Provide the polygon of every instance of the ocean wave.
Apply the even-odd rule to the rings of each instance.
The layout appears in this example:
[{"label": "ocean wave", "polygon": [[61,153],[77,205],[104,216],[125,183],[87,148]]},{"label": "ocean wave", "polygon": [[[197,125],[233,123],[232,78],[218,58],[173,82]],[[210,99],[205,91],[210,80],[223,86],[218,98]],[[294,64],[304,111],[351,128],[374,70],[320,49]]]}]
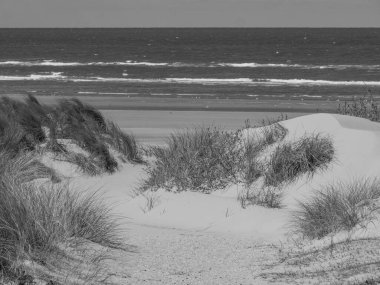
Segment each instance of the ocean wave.
[{"label": "ocean wave", "polygon": [[[167,66],[171,64],[167,63],[163,63],[143,62],[130,61],[120,62],[67,62],[62,62],[51,60],[44,60],[42,61],[0,61],[0,66],[23,66],[27,67],[50,66],[60,67],[81,66],[111,66],[115,65],[126,66]],[[172,65],[175,66],[175,64]]]},{"label": "ocean wave", "polygon": [[321,80],[299,79],[268,79],[263,82],[265,82],[274,85],[285,85],[300,86],[304,85],[311,86],[380,86],[380,81],[339,81]]},{"label": "ocean wave", "polygon": [[300,79],[261,79],[239,78],[231,78],[227,79],[215,78],[175,78],[153,79],[127,78],[109,78],[97,77],[95,78],[81,78],[71,79],[71,81],[78,82],[117,82],[140,83],[164,83],[168,84],[172,83],[177,84],[190,84],[213,85],[239,85],[262,86],[380,86],[380,81],[338,81],[322,80]]},{"label": "ocean wave", "polygon": [[64,67],[89,66],[136,66],[159,67],[168,67],[179,68],[183,67],[202,68],[214,68],[218,67],[241,68],[279,68],[302,69],[329,69],[342,70],[349,69],[372,70],[380,70],[380,65],[352,64],[341,64],[319,65],[308,64],[286,63],[258,63],[254,62],[236,63],[219,63],[215,62],[207,63],[196,63],[174,62],[170,63],[166,62],[132,61],[133,60],[104,62],[100,61],[96,62],[63,62],[51,60],[43,60],[41,61],[0,61],[0,66],[15,66],[36,67],[41,66]]},{"label": "ocean wave", "polygon": [[62,75],[62,72],[51,72],[53,73],[43,74],[33,74],[25,76],[0,76],[0,81],[30,81],[49,80],[65,80],[68,78],[67,77]]},{"label": "ocean wave", "polygon": [[301,79],[261,79],[239,78],[171,78],[151,79],[118,77],[114,78],[110,77],[72,77],[66,76],[61,72],[53,72],[49,73],[33,74],[25,76],[0,76],[0,81],[47,80],[67,81],[74,82],[109,82],[140,83],[185,84],[216,85],[238,85],[261,86],[380,86],[380,81],[341,81],[323,80]]},{"label": "ocean wave", "polygon": [[338,70],[353,69],[376,70],[380,70],[380,65],[367,65],[351,64],[341,65],[343,64],[319,65],[308,64],[276,63],[257,63],[251,62],[253,63],[220,63],[217,65],[226,67],[245,68],[282,68],[305,69],[333,69]]}]

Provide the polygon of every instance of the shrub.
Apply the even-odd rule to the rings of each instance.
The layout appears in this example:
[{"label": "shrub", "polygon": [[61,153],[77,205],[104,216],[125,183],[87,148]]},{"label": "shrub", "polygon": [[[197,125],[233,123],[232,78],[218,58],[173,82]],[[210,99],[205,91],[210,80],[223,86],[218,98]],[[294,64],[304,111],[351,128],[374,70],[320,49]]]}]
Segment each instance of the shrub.
[{"label": "shrub", "polygon": [[[42,128],[43,115],[39,112],[40,110],[35,107],[35,101],[30,99],[25,102],[16,101],[11,99],[7,97],[2,97],[0,104],[0,109],[3,116],[7,118],[8,121],[12,121],[18,124],[23,130],[31,143],[33,141],[33,145],[39,143],[43,142],[46,138]],[[29,98],[35,98],[30,96]]]},{"label": "shrub", "polygon": [[173,134],[169,137],[167,147],[152,147],[148,151],[155,159],[152,165],[147,167],[148,178],[143,183],[140,190],[144,191],[149,189],[156,190],[159,188],[163,188],[169,191],[184,191],[188,190],[209,193],[212,191],[225,188],[228,184],[241,182],[250,185],[262,175],[263,166],[258,159],[259,153],[266,147],[271,144],[284,138],[287,132],[280,124],[276,124],[262,128],[256,136],[242,140],[242,131],[240,130],[234,132],[221,130],[220,128],[212,127],[197,127],[181,132]]},{"label": "shrub", "polygon": [[372,209],[368,206],[372,200],[380,198],[380,181],[376,179],[372,180],[358,180],[351,183],[339,183],[327,186],[321,190],[316,192],[312,198],[306,202],[299,202],[299,209],[293,213],[293,218],[292,225],[296,231],[311,239],[317,238],[321,238],[329,234],[342,230],[350,230],[360,223],[365,222],[371,219]]},{"label": "shrub", "polygon": [[271,156],[268,163],[268,167],[265,173],[265,184],[269,186],[278,186],[283,183],[294,181],[301,174],[307,174],[312,175],[319,169],[327,167],[327,164],[333,160],[334,156],[334,147],[330,138],[322,136],[318,134],[314,134],[310,136],[305,136],[297,141],[283,144],[277,147]]},{"label": "shrub", "polygon": [[261,130],[262,135],[261,140],[261,145],[266,146],[271,145],[275,143],[283,140],[287,134],[287,129],[282,126],[282,125],[278,123],[275,123],[268,126],[262,127]]},{"label": "shrub", "polygon": [[183,191],[189,189],[206,193],[218,189],[223,188],[230,183],[234,179],[237,172],[237,167],[240,157],[239,152],[241,151],[237,148],[238,134],[221,130],[215,127],[199,127],[174,134],[169,137],[167,147],[154,147],[150,150],[156,160],[153,167],[148,169],[149,178],[143,186],[144,190],[150,187],[157,189],[161,187],[170,191],[174,189],[178,191]]},{"label": "shrub", "polygon": [[4,117],[4,116],[0,115],[0,150],[8,153],[12,155],[16,155],[23,151],[32,151],[34,148],[33,142],[29,140],[24,130],[14,121]]},{"label": "shrub", "polygon": [[115,220],[109,212],[109,208],[102,202],[96,194],[85,194],[70,190],[68,185],[60,184],[53,186],[46,184],[28,183],[24,181],[31,181],[41,176],[33,172],[34,166],[27,170],[20,162],[18,167],[9,168],[5,167],[8,157],[1,154],[0,159],[1,164],[0,173],[0,268],[2,272],[16,271],[21,264],[19,261],[27,259],[43,263],[47,256],[58,250],[59,244],[80,239],[86,239],[106,246],[117,247],[121,245]]},{"label": "shrub", "polygon": [[138,151],[138,147],[135,138],[131,135],[127,134],[121,131],[121,129],[114,123],[108,120],[106,128],[106,139],[107,143],[111,145],[114,148],[125,156],[127,160],[137,162],[142,162],[141,158]]},{"label": "shrub", "polygon": [[32,152],[18,154],[17,156],[13,156],[8,153],[3,151],[4,152],[0,152],[0,175],[2,175],[2,180],[9,178],[19,183],[30,182],[36,179],[49,179],[55,182],[59,182],[60,180],[59,176],[55,172],[54,170],[46,166],[36,159],[36,155]]},{"label": "shrub", "polygon": [[346,101],[342,104],[339,104],[337,111],[339,114],[352,116],[364,118],[368,119],[372,121],[380,121],[380,111],[377,104],[372,96],[369,92],[369,94],[358,98],[354,97],[351,101]]},{"label": "shrub", "polygon": [[[43,142],[46,142],[46,149],[56,154],[61,157],[66,157],[69,162],[79,162],[78,166],[85,172],[97,173],[91,163],[96,162],[97,166],[104,172],[112,173],[117,170],[118,166],[117,162],[110,152],[110,148],[114,149],[122,155],[127,161],[142,162],[136,142],[133,136],[124,133],[113,123],[106,120],[100,112],[91,106],[84,104],[77,99],[61,100],[56,106],[50,107],[41,105],[35,97],[29,95],[25,102],[14,100],[7,97],[2,97],[0,101],[0,151],[5,151],[15,156],[22,152],[29,151],[33,151],[40,147]],[[69,152],[63,144],[58,141],[61,139],[67,139],[89,152],[88,159],[69,154]],[[90,165],[84,165],[87,161]]]},{"label": "shrub", "polygon": [[75,165],[82,171],[86,174],[90,175],[91,176],[96,176],[102,174],[103,170],[103,169],[92,155],[88,156],[80,153],[68,153],[64,155],[64,160]]},{"label": "shrub", "polygon": [[270,208],[281,208],[282,206],[281,201],[282,203],[282,198],[283,194],[280,188],[271,186],[265,187],[258,187],[252,184],[246,187],[240,192],[238,196],[238,200],[243,208],[249,205],[258,205]]},{"label": "shrub", "polygon": [[[61,100],[56,108],[57,111],[56,114],[59,113],[59,117],[61,118],[61,125],[64,127],[69,127],[73,124],[73,120],[76,123],[82,124],[89,125],[96,129],[100,129],[98,130],[104,132],[106,131],[106,121],[102,114],[92,106],[82,103],[79,99],[73,98],[68,100],[67,99]],[[63,134],[65,129],[63,128]]]}]

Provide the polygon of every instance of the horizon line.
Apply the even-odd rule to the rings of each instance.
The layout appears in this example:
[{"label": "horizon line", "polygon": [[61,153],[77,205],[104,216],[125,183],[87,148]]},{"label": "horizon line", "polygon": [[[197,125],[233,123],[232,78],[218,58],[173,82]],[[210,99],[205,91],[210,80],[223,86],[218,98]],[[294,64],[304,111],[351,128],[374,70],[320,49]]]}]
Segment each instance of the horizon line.
[{"label": "horizon line", "polygon": [[324,26],[284,26],[286,27],[278,26],[267,26],[245,27],[246,26],[238,27],[217,27],[213,26],[197,27],[176,27],[172,26],[148,27],[142,26],[144,27],[116,27],[118,26],[112,27],[68,27],[70,26],[64,27],[40,27],[36,26],[34,27],[0,27],[0,29],[301,29],[359,29],[380,29],[380,26],[349,26],[345,27],[341,26],[328,26],[330,27]]}]

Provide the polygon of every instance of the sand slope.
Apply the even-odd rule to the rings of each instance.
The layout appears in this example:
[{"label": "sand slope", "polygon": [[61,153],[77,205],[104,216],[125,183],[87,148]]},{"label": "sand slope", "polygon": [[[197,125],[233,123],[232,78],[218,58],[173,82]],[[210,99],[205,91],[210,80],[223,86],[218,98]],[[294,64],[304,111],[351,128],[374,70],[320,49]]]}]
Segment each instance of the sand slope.
[{"label": "sand slope", "polygon": [[[356,178],[377,177],[380,173],[380,124],[363,119],[331,114],[314,114],[280,122],[289,132],[285,140],[292,141],[306,134],[319,133],[330,136],[334,143],[336,154],[334,162],[330,164],[327,170],[318,173],[311,178],[304,176],[284,188],[283,209],[269,209],[257,206],[250,206],[243,210],[236,198],[242,186],[233,185],[224,191],[218,191],[209,195],[189,191],[177,194],[160,191],[134,197],[133,193],[140,179],[144,177],[143,166],[127,165],[116,175],[93,178],[75,178],[73,183],[89,189],[101,188],[105,195],[113,205],[114,212],[120,216],[129,243],[137,246],[137,252],[127,257],[137,261],[128,263],[125,256],[119,257],[119,266],[115,278],[119,284],[264,284],[264,279],[258,277],[258,272],[266,269],[268,264],[273,264],[280,258],[278,254],[281,249],[280,242],[286,242],[290,211],[295,208],[297,200],[306,199],[315,190],[326,184],[338,181],[351,181]],[[358,237],[369,235],[380,236],[376,222],[369,231],[361,231]],[[124,270],[129,272],[123,281],[118,280]],[[150,200],[155,203],[153,209],[148,209],[147,204]],[[256,130],[248,130],[246,136],[251,134]],[[280,283],[287,284],[283,279]]]}]

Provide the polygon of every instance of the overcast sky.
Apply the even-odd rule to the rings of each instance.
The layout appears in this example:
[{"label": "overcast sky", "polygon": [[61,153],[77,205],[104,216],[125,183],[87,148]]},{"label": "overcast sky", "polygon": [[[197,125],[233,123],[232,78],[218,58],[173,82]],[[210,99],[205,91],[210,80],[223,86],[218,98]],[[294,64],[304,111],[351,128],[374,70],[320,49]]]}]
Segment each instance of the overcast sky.
[{"label": "overcast sky", "polygon": [[380,0],[0,0],[0,27],[299,27],[380,27]]}]

